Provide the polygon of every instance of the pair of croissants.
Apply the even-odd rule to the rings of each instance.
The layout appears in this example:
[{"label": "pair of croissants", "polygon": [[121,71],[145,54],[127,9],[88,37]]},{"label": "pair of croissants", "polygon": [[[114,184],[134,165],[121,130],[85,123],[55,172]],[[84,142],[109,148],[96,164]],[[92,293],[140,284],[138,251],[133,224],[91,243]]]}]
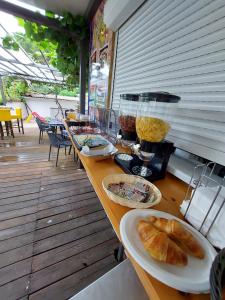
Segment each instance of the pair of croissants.
[{"label": "pair of croissants", "polygon": [[147,220],[140,220],[137,228],[142,242],[147,252],[155,259],[159,261],[179,266],[183,266],[187,265],[188,261],[187,253],[188,254],[195,257],[199,259],[203,259],[205,255],[204,250],[193,235],[187,230],[183,227],[181,223],[174,219],[169,220],[164,218],[158,218],[154,216],[150,216]]}]

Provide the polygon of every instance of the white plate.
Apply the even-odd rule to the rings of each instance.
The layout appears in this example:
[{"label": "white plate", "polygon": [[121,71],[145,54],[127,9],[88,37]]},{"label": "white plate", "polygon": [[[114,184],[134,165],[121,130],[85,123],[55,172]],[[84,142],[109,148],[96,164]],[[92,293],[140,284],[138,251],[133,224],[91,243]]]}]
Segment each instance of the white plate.
[{"label": "white plate", "polygon": [[[210,288],[209,279],[210,269],[215,256],[216,256],[216,251],[204,236],[195,229],[186,223],[170,214],[152,209],[135,209],[125,214],[121,220],[120,227],[121,238],[125,247],[130,254],[141,267],[151,275],[160,281],[171,287],[184,292],[197,293],[207,293]],[[139,236],[137,229],[137,224],[139,220],[152,215],[169,219],[173,218],[179,221],[194,235],[205,250],[205,258],[201,260],[188,255],[188,262],[187,266],[183,267],[174,266],[154,260],[147,252],[144,248]]]},{"label": "white plate", "polygon": [[119,150],[110,143],[105,149],[101,150],[92,150],[88,151],[87,148],[83,147],[80,153],[85,156],[88,157],[98,157],[103,156],[101,157],[113,155]]}]

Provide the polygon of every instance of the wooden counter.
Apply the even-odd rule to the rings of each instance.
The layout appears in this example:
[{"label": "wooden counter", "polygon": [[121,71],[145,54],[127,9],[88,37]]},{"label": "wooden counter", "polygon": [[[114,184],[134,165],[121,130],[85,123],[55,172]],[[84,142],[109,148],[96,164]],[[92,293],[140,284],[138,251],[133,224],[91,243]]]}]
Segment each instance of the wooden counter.
[{"label": "wooden counter", "polygon": [[[77,150],[75,145],[71,136],[70,137],[72,142],[94,188],[115,231],[120,240],[119,224],[122,217],[131,208],[124,207],[111,201],[103,190],[102,183],[103,178],[107,175],[117,173],[117,174],[124,173],[122,169],[110,158],[102,161],[96,162],[92,159],[84,156]],[[129,257],[148,295],[151,300],[208,300],[210,299],[209,295],[195,295],[191,294],[185,295],[185,294],[167,286],[155,279],[147,273],[130,257]],[[187,188],[186,184],[169,174],[167,174],[166,178],[153,183],[160,189],[163,196],[162,201],[153,208],[170,213],[178,217],[182,217],[179,211],[179,205],[183,199]],[[69,127],[65,124],[67,131]]]}]

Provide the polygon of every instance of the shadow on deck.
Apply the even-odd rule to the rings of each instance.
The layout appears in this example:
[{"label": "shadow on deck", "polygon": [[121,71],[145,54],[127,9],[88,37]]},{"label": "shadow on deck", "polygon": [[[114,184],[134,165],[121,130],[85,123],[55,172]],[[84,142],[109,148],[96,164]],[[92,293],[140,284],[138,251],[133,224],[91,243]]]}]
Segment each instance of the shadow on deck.
[{"label": "shadow on deck", "polygon": [[118,242],[104,211],[88,179],[84,170],[79,170],[71,155],[65,156],[62,149],[59,159],[59,165],[56,169],[54,154],[51,162],[47,162],[48,154],[48,137],[44,137],[44,144],[38,145],[38,128],[25,128],[25,136],[17,133],[15,139],[7,138],[0,142],[0,296],[2,300],[15,299],[49,299],[60,300],[69,298],[116,265],[113,253],[114,248],[118,247]]}]

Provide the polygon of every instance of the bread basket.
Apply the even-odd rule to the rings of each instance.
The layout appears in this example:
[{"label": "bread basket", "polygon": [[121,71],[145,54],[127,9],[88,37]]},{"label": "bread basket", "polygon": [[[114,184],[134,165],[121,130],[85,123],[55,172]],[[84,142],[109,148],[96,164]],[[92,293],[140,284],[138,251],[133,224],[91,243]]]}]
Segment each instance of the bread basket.
[{"label": "bread basket", "polygon": [[[137,208],[142,209],[151,207],[157,204],[161,201],[161,197],[162,197],[161,193],[157,187],[155,185],[139,176],[123,174],[112,174],[114,175],[109,175],[104,178],[102,182],[103,188],[107,194],[110,199],[116,203],[120,204],[120,205],[132,208]],[[124,182],[136,185],[135,184],[138,182],[150,186],[150,189],[154,195],[154,199],[155,200],[144,203],[129,200],[121,197],[108,190],[108,185],[114,183],[118,183],[120,182]]]}]

